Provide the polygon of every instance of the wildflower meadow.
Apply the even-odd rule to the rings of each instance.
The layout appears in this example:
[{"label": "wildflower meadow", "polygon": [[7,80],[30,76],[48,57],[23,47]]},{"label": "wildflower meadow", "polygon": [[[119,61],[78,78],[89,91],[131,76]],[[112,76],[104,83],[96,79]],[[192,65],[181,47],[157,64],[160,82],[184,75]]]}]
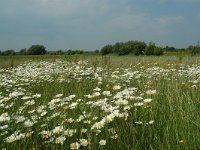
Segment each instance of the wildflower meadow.
[{"label": "wildflower meadow", "polygon": [[172,150],[196,150],[200,149],[200,60],[199,56],[148,56],[121,56],[92,56],[45,56],[41,57],[31,56],[22,58],[18,56],[12,57],[0,57],[0,149],[4,150],[31,149],[73,149],[85,149],[94,150],[98,149],[113,150]]}]

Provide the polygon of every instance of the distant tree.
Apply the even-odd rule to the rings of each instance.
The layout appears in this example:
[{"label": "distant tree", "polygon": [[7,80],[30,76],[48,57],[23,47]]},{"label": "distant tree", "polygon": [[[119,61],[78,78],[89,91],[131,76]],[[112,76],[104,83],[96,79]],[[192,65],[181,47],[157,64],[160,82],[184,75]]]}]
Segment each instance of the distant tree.
[{"label": "distant tree", "polygon": [[184,48],[180,48],[179,51],[184,52],[187,50]]},{"label": "distant tree", "polygon": [[19,53],[21,55],[27,55],[27,50],[28,49],[24,48],[20,50]]},{"label": "distant tree", "polygon": [[159,56],[164,54],[164,52],[163,48],[159,47],[156,47],[154,50],[154,55],[155,55]]},{"label": "distant tree", "polygon": [[63,50],[57,50],[57,51],[53,53],[56,55],[63,55],[64,54]]},{"label": "distant tree", "polygon": [[130,50],[127,44],[125,44],[119,48],[119,50],[118,54],[121,55],[126,55],[130,53]]},{"label": "distant tree", "polygon": [[187,50],[191,51],[195,48],[194,47],[193,45],[189,45],[187,49]]},{"label": "distant tree", "polygon": [[171,52],[176,52],[178,50],[174,47],[171,47],[167,46],[166,45],[165,50]]},{"label": "distant tree", "polygon": [[27,53],[30,55],[43,55],[47,53],[45,52],[47,52],[45,47],[42,45],[33,45],[28,49]]},{"label": "distant tree", "polygon": [[189,45],[188,50],[191,51],[191,55],[197,55],[195,54],[200,53],[200,47],[198,46],[190,46]]},{"label": "distant tree", "polygon": [[136,55],[162,55],[163,53],[163,48],[158,47],[158,49],[155,44],[155,43],[150,42],[148,45],[143,41],[139,41],[135,40],[137,41],[120,42],[117,42],[113,45],[108,45],[104,46],[101,50],[101,54],[104,55],[111,53],[116,53],[120,55],[124,55],[128,54],[133,53]]},{"label": "distant tree", "polygon": [[101,50],[101,54],[104,55],[111,53],[112,53],[112,45],[108,45],[104,46]]},{"label": "distant tree", "polygon": [[83,50],[76,50],[75,53],[78,54],[83,54],[84,53]]},{"label": "distant tree", "polygon": [[98,48],[96,51],[95,49],[95,53],[99,53],[99,52]]},{"label": "distant tree", "polygon": [[121,42],[118,42],[114,44],[112,48],[112,51],[115,53],[119,53],[120,48],[125,44]]},{"label": "distant tree", "polygon": [[148,46],[145,51],[145,55],[154,55],[154,51],[156,47],[155,43],[150,42]]},{"label": "distant tree", "polygon": [[197,53],[197,51],[195,47],[193,47],[193,49],[191,51],[191,55],[196,55]]},{"label": "distant tree", "polygon": [[136,55],[144,55],[145,50],[147,46],[145,42],[138,41],[134,41],[133,45],[132,48],[133,46],[132,52]]},{"label": "distant tree", "polygon": [[197,53],[200,53],[200,47],[196,47],[198,48],[196,49]]},{"label": "distant tree", "polygon": [[3,52],[3,55],[10,56],[12,56],[16,54],[16,52],[14,50],[10,49],[11,50],[7,50]]},{"label": "distant tree", "polygon": [[72,50],[70,48],[68,51],[67,49],[67,54],[70,55],[72,54]]},{"label": "distant tree", "polygon": [[76,53],[76,51],[69,49],[67,52],[68,55],[75,55]]}]

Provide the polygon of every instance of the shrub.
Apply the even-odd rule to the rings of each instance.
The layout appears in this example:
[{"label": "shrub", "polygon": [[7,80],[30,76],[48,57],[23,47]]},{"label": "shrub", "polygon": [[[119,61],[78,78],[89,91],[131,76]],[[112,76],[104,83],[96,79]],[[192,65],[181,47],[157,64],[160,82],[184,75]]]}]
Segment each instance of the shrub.
[{"label": "shrub", "polygon": [[112,52],[112,45],[108,45],[104,46],[101,50],[101,54],[103,55],[106,55]]},{"label": "shrub", "polygon": [[28,52],[26,52],[30,55],[42,55],[46,54],[47,50],[46,52],[46,48],[42,45],[32,45],[28,50]]},{"label": "shrub", "polygon": [[164,52],[162,48],[158,47],[154,49],[154,55],[161,56],[159,55],[163,55]]}]

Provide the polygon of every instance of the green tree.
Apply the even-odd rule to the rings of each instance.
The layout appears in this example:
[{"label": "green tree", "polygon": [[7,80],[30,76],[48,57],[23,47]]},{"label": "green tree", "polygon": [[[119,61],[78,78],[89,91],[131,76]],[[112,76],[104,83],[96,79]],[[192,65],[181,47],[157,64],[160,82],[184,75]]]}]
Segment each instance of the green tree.
[{"label": "green tree", "polygon": [[126,55],[130,53],[130,52],[129,48],[127,44],[124,44],[124,45],[120,47],[118,54],[121,55]]},{"label": "green tree", "polygon": [[12,56],[16,54],[16,52],[14,50],[10,49],[5,51],[4,50],[3,55],[9,56]]},{"label": "green tree", "polygon": [[47,53],[45,52],[47,52],[45,47],[42,45],[33,45],[28,49],[27,53],[30,55],[43,55]]},{"label": "green tree", "polygon": [[163,48],[159,47],[156,47],[154,50],[154,55],[161,56],[159,55],[163,55],[164,51]]},{"label": "green tree", "polygon": [[112,45],[107,45],[105,46],[101,49],[101,53],[102,55],[106,55],[110,53],[112,53]]},{"label": "green tree", "polygon": [[145,42],[138,41],[134,41],[132,47],[132,52],[136,55],[144,55],[145,50],[147,46]]},{"label": "green tree", "polygon": [[27,54],[27,50],[28,49],[24,48],[20,50],[19,53],[21,55],[26,55]]},{"label": "green tree", "polygon": [[166,46],[165,49],[166,51],[173,52],[177,51],[178,50],[174,47],[172,47]]},{"label": "green tree", "polygon": [[76,52],[70,49],[67,51],[68,56],[69,55],[75,55],[76,53]]},{"label": "green tree", "polygon": [[155,43],[150,42],[148,46],[145,51],[145,55],[154,55],[154,51],[156,47]]},{"label": "green tree", "polygon": [[84,53],[83,50],[76,50],[75,53],[78,54],[83,54]]},{"label": "green tree", "polygon": [[96,51],[95,49],[95,53],[99,53],[99,52],[98,48]]},{"label": "green tree", "polygon": [[57,50],[55,53],[55,55],[63,55],[64,54],[63,50]]},{"label": "green tree", "polygon": [[193,55],[197,55],[195,54],[200,53],[200,47],[196,46],[193,46],[192,50],[191,48],[191,54]]},{"label": "green tree", "polygon": [[118,42],[114,44],[112,48],[112,51],[115,53],[119,53],[120,48],[125,44],[121,42]]}]

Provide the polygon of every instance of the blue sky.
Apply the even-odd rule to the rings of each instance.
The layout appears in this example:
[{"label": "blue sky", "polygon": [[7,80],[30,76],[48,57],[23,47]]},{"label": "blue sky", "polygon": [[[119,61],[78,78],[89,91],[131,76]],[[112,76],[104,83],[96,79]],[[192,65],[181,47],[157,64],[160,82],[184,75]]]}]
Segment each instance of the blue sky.
[{"label": "blue sky", "polygon": [[99,49],[107,44],[113,44],[118,41],[139,40],[147,42],[154,42],[158,45],[163,46],[173,46],[178,48],[187,47],[192,44],[195,45],[200,38],[200,0],[0,0],[0,50],[12,49],[19,50],[22,48],[28,48],[34,44],[42,44],[46,46],[48,50],[69,49],[77,49],[92,50]]}]

